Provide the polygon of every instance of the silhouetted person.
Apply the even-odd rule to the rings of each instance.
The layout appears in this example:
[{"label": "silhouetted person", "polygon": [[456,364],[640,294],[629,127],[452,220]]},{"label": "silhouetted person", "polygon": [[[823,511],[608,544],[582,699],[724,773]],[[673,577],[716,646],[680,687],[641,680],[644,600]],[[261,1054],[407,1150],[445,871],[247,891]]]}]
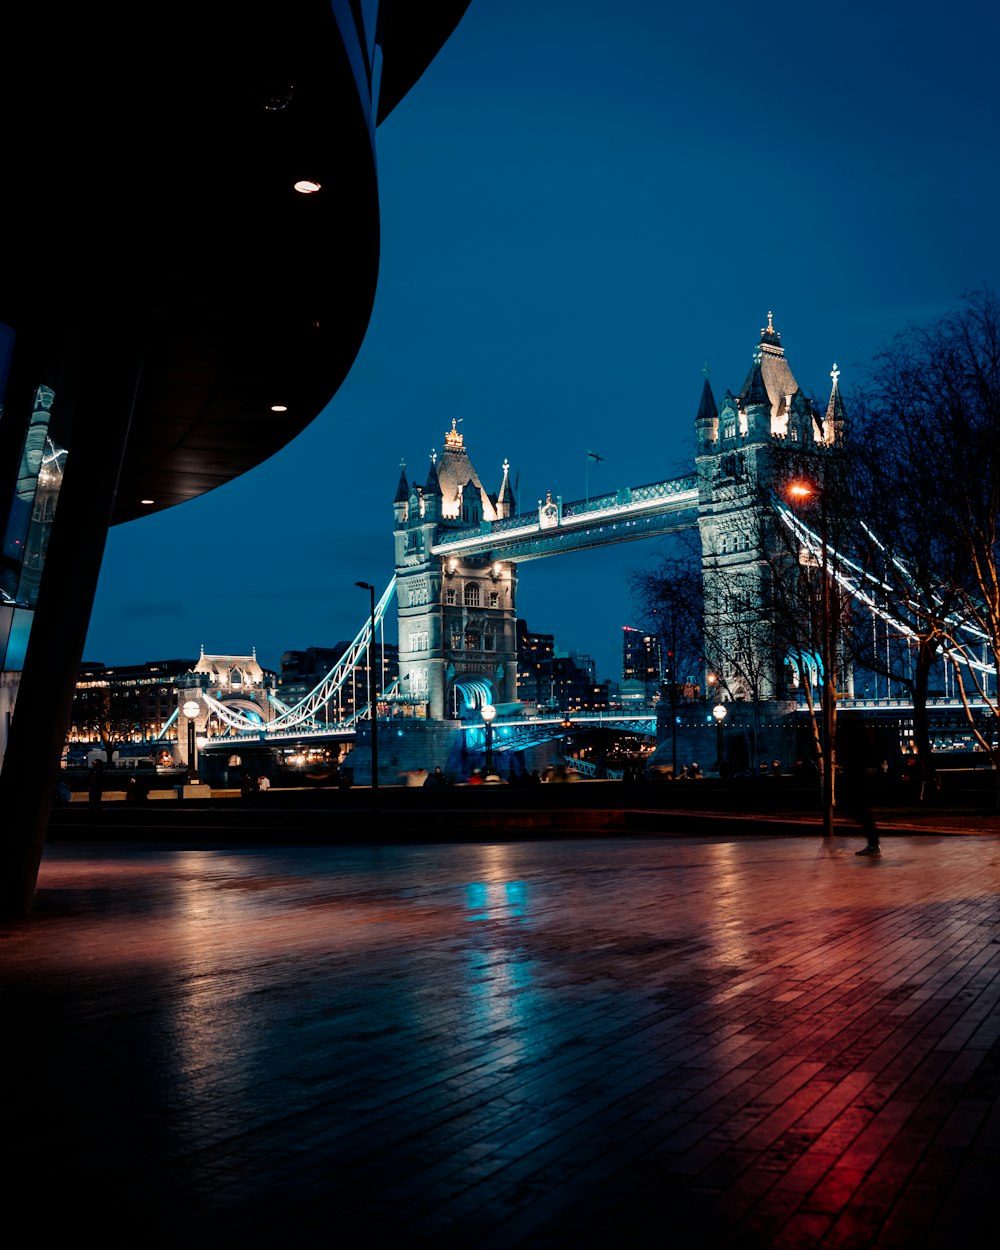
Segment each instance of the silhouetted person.
[{"label": "silhouetted person", "polygon": [[845,717],[839,724],[837,736],[837,754],[842,766],[840,789],[840,799],[847,814],[858,823],[866,836],[866,846],[855,854],[877,856],[881,853],[878,830],[871,809],[871,777],[876,765],[874,736],[863,724]]},{"label": "silhouetted person", "polygon": [[436,766],[434,772],[428,774],[423,784],[426,787],[444,787],[447,783],[447,779],[440,766]]},{"label": "silhouetted person", "polygon": [[88,803],[91,810],[96,811],[101,808],[105,780],[104,767],[104,761],[97,759],[92,764],[88,777]]}]

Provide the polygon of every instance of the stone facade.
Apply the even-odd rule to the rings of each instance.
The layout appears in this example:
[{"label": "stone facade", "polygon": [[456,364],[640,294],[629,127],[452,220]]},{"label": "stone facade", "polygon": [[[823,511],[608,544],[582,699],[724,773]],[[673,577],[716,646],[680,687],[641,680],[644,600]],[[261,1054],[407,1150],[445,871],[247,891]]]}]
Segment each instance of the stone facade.
[{"label": "stone facade", "polygon": [[761,702],[779,699],[785,691],[785,653],[773,620],[764,619],[760,606],[769,600],[767,583],[776,561],[787,557],[787,547],[776,542],[775,519],[769,501],[789,449],[820,450],[835,443],[842,414],[834,365],[834,389],[824,417],[802,392],[789,367],[770,313],[745,382],[738,394],[727,391],[719,407],[706,377],[696,422],[699,523],[707,631],[707,687],[716,684],[732,699]]},{"label": "stone facade", "polygon": [[395,571],[397,582],[400,697],[412,703],[426,703],[430,719],[460,719],[476,714],[483,704],[511,702],[517,698],[516,565],[512,562],[433,550],[448,533],[509,516],[515,510],[505,462],[500,490],[493,496],[481,484],[453,420],[440,460],[433,454],[426,484],[408,483],[404,465],[394,504]]}]

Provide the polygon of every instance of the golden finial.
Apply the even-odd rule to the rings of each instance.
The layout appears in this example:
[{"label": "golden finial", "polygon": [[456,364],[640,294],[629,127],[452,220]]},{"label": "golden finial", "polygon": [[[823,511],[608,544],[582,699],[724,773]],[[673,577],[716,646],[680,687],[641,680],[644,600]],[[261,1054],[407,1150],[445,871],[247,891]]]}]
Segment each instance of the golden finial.
[{"label": "golden finial", "polygon": [[462,435],[457,432],[457,425],[461,418],[458,419],[452,418],[452,427],[450,431],[446,433],[445,438],[446,449],[458,449],[462,448],[464,440]]}]

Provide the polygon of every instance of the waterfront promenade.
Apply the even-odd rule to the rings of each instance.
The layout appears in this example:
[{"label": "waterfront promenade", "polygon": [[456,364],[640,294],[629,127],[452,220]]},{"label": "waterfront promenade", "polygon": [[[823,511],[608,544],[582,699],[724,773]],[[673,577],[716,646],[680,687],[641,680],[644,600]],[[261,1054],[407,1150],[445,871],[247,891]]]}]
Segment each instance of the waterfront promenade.
[{"label": "waterfront promenade", "polygon": [[213,844],[219,813],[203,809],[196,829],[158,827],[125,839],[108,812],[92,828],[58,826],[43,861],[35,919],[0,927],[6,1137],[15,1150],[7,1206],[27,1213],[33,1239],[99,1238],[105,1246],[504,1247],[948,1247],[989,1236],[995,1225],[992,1186],[1000,1159],[1000,837],[995,820],[967,811],[886,825],[881,860],[855,857],[861,837],[844,825],[827,841],[793,813],[668,813],[630,804],[622,828],[500,833],[442,824],[439,838],[401,828],[400,812],[382,813],[367,833],[294,810],[238,813]]}]

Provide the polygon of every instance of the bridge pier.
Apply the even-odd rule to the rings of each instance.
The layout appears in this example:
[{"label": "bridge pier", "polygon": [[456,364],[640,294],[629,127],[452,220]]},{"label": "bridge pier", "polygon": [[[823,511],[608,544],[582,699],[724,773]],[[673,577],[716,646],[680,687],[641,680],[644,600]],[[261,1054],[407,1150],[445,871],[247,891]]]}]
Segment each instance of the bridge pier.
[{"label": "bridge pier", "polygon": [[[459,720],[404,719],[396,720],[390,718],[378,721],[379,784],[394,785],[402,783],[406,773],[422,769],[432,773],[437,765],[454,781],[464,779],[462,754],[463,736]],[[362,785],[371,785],[371,722],[363,721],[358,724],[354,747],[344,761],[344,766],[353,770],[354,783]]]}]

